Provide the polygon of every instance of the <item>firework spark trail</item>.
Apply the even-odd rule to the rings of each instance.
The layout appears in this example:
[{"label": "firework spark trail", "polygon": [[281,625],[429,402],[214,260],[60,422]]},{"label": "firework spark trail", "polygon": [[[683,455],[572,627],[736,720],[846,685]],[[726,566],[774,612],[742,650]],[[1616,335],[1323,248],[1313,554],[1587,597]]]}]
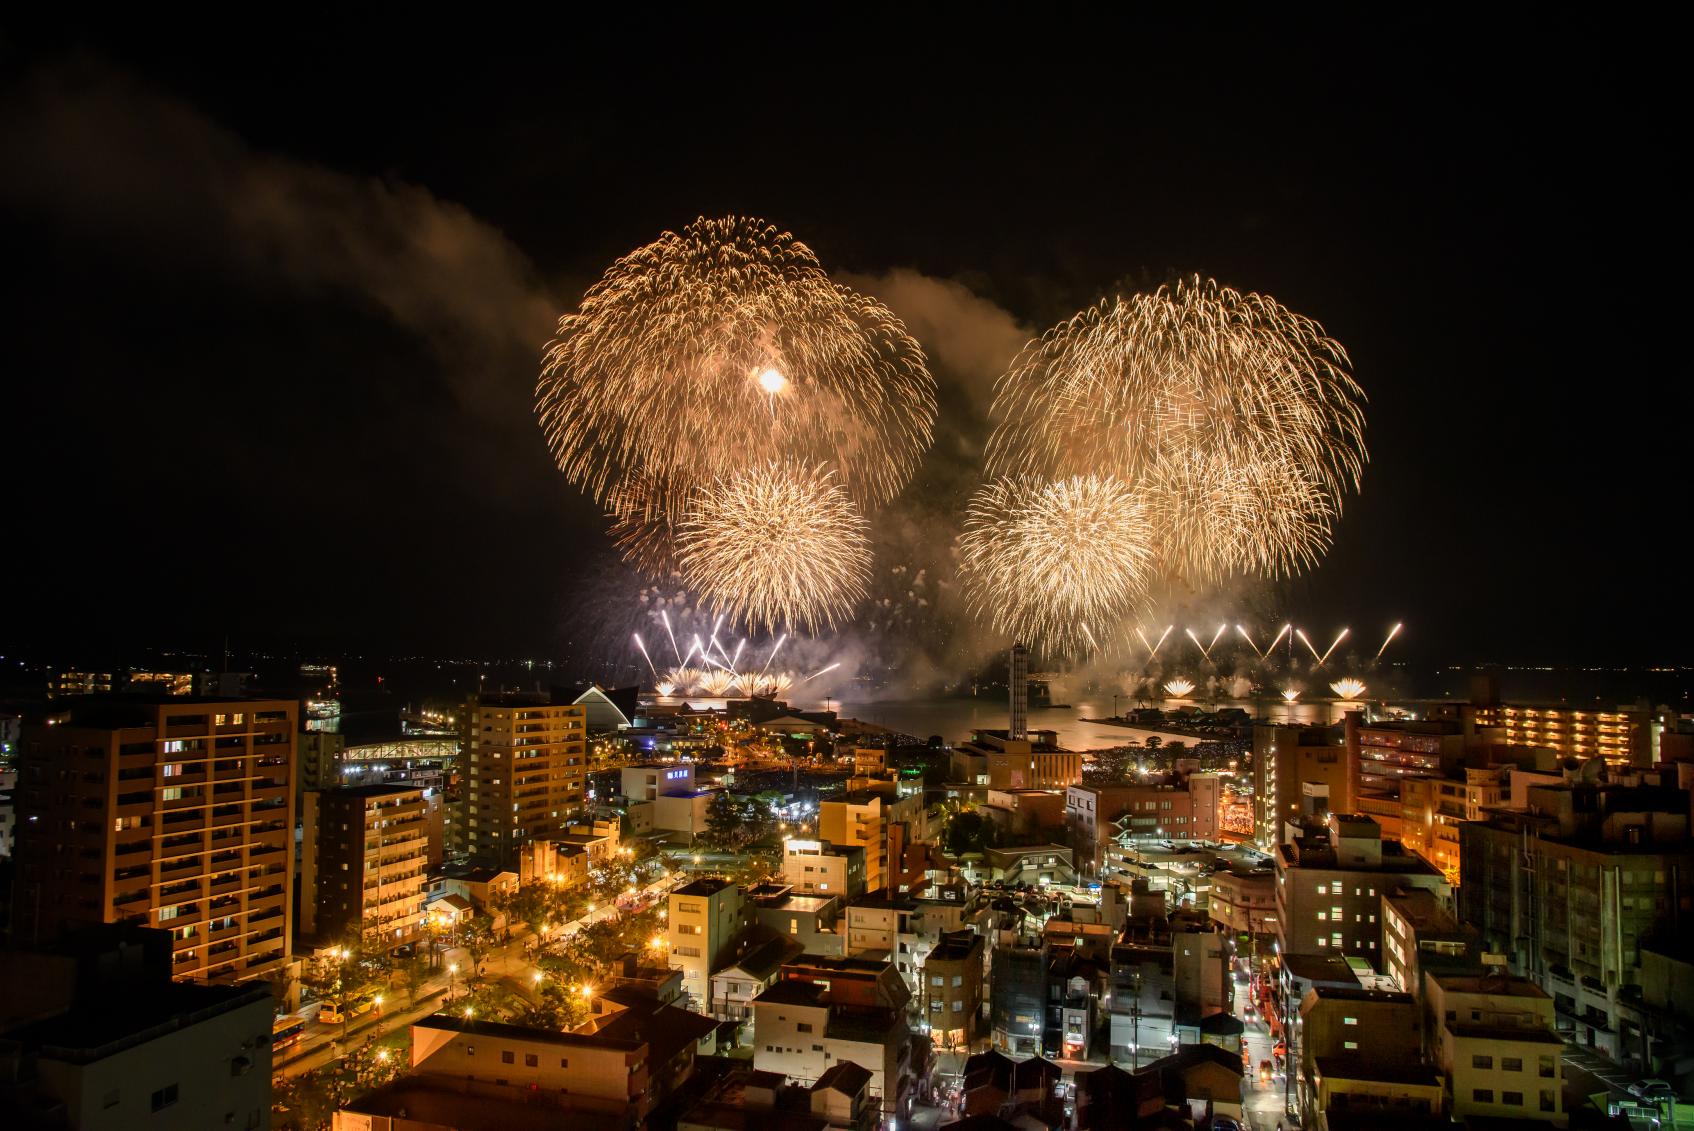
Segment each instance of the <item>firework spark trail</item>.
[{"label": "firework spark trail", "polygon": [[1146,295],[1113,299],[1074,316],[1028,344],[996,387],[986,471],[991,478],[1026,476],[1053,482],[1077,474],[1110,475],[1131,485],[1159,539],[1158,572],[1171,581],[1203,586],[1246,571],[1282,577],[1310,567],[1328,547],[1344,494],[1358,489],[1366,457],[1362,391],[1350,375],[1347,352],[1316,323],[1258,294],[1243,294],[1196,277]]},{"label": "firework spark trail", "polygon": [[659,678],[658,673],[640,635],[638,633],[634,635],[634,641],[648,664],[650,670],[656,682]]},{"label": "firework spark trail", "polygon": [[676,640],[667,611],[660,609],[660,615],[667,634],[673,647],[673,653],[679,656],[679,665],[686,665],[686,657],[682,656],[677,646]]},{"label": "firework spark trail", "polygon": [[685,581],[706,603],[751,629],[795,628],[805,631],[832,626],[865,596],[871,564],[867,521],[831,473],[822,467],[772,463],[716,481],[700,489],[679,526],[678,555]]},{"label": "firework spark trail", "polygon": [[1185,628],[1185,632],[1201,653],[1203,660],[1210,661],[1209,646],[1202,643],[1192,628]]},{"label": "firework spark trail", "polygon": [[799,683],[804,684],[817,677],[842,666],[840,662],[835,662],[814,672],[800,680]]},{"label": "firework spark trail", "polygon": [[1262,660],[1267,653],[1260,650],[1244,626],[1237,624],[1236,628],[1239,634],[1247,641],[1257,657]]},{"label": "firework spark trail", "polygon": [[[920,345],[883,305],[831,281],[808,246],[758,219],[702,218],[618,259],[586,294],[577,311],[564,315],[545,355],[536,391],[536,411],[555,460],[564,475],[613,514],[619,544],[631,561],[650,569],[672,562],[698,487],[782,460],[830,469],[847,498],[862,510],[886,503],[904,486],[933,437],[937,390]],[[653,442],[652,423],[664,420],[664,442]]]},{"label": "firework spark trail", "polygon": [[1350,629],[1344,626],[1335,639],[1319,660],[1319,666],[1323,665],[1338,646],[1350,633]]},{"label": "firework spark trail", "polygon": [[1294,629],[1294,633],[1299,639],[1308,649],[1311,653],[1320,666],[1322,662],[1321,657],[1307,636],[1302,629]]},{"label": "firework spark trail", "polygon": [[788,638],[785,632],[778,639],[772,649],[764,664],[761,668],[759,674],[762,677],[769,668],[777,653]]},{"label": "firework spark trail", "polygon": [[1265,650],[1267,656],[1274,651],[1280,641],[1292,632],[1293,628],[1292,623],[1286,623],[1283,627],[1272,640]]},{"label": "firework spark trail", "polygon": [[958,543],[960,581],[970,611],[1011,637],[1062,651],[1097,651],[1098,641],[1083,625],[1115,625],[1147,604],[1146,575],[1151,552],[1143,509],[1127,483],[1108,477],[1078,475],[1052,483],[1026,477],[991,481],[973,496]]},{"label": "firework spark trail", "polygon": [[1403,623],[1396,623],[1390,630],[1378,651],[1372,661],[1380,659],[1389,644],[1400,632],[1403,626]]}]

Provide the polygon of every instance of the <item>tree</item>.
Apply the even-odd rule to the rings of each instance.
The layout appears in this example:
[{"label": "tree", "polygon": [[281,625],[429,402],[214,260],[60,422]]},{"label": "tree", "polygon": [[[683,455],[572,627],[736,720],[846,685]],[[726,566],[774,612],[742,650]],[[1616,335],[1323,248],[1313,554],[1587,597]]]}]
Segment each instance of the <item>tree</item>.
[{"label": "tree", "polygon": [[735,798],[726,791],[714,794],[708,806],[706,821],[706,838],[709,844],[725,851],[734,851],[740,842],[743,822],[741,807]]},{"label": "tree", "polygon": [[549,885],[539,879],[500,897],[497,904],[510,921],[514,919],[525,924],[538,939],[541,935],[543,926],[555,920],[555,899]]},{"label": "tree", "polygon": [[563,1032],[573,1030],[588,1019],[590,996],[573,990],[571,986],[580,984],[580,980],[563,984],[555,980],[541,982],[538,994],[538,1001],[527,1006],[512,1019],[517,1024]]},{"label": "tree", "polygon": [[432,970],[432,964],[428,954],[414,950],[411,955],[400,960],[397,966],[396,974],[404,984],[410,1006],[415,1008],[422,994],[423,988]]},{"label": "tree", "polygon": [[948,853],[955,856],[971,853],[979,853],[998,844],[998,831],[993,822],[974,810],[958,813],[948,821],[943,834],[943,845]]},{"label": "tree", "polygon": [[472,972],[479,978],[482,973],[482,965],[489,951],[493,949],[498,941],[491,916],[479,912],[472,916],[461,928],[459,942],[471,959]]}]

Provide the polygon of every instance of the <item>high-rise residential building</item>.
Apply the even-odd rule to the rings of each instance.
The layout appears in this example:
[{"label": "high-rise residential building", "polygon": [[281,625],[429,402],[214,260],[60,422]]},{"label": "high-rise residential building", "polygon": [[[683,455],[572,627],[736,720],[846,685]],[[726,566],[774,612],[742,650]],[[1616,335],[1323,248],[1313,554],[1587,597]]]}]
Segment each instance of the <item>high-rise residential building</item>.
[{"label": "high-rise residential building", "polygon": [[1466,821],[1482,819],[1488,810],[1502,806],[1509,788],[1509,767],[1464,768],[1455,777],[1408,777],[1400,782],[1400,838],[1405,847],[1441,871],[1453,883],[1458,883],[1460,872],[1459,826]]},{"label": "high-rise residential building", "polygon": [[1380,970],[1383,966],[1382,896],[1401,889],[1424,888],[1443,901],[1450,900],[1451,888],[1440,872],[1418,857],[1405,852],[1399,843],[1382,839],[1376,822],[1356,815],[1330,814],[1323,823],[1311,822],[1302,827],[1300,837],[1279,846],[1273,856],[1277,872],[1277,939],[1282,955],[1328,955],[1363,958]]},{"label": "high-rise residential building", "polygon": [[1622,705],[1609,709],[1551,705],[1494,704],[1476,707],[1477,725],[1486,728],[1496,728],[1505,744],[1549,748],[1563,757],[1589,758],[1598,756],[1614,766],[1647,766],[1653,764],[1653,713],[1646,705]]},{"label": "high-rise residential building", "polygon": [[68,701],[26,728],[20,747],[18,869],[13,921],[20,939],[44,940],[70,925],[130,921],[170,931],[174,941],[171,969],[177,979],[228,982],[264,977],[284,966],[290,954],[295,708],[294,701],[116,697]]},{"label": "high-rise residential building", "polygon": [[546,837],[562,829],[584,802],[587,754],[585,709],[580,706],[552,703],[546,694],[484,695],[467,705],[463,777],[460,804],[462,819],[453,822],[457,853],[501,866],[515,866],[520,848],[529,839]]},{"label": "high-rise residential building", "polygon": [[1357,792],[1357,762],[1348,758],[1346,745],[1327,728],[1259,724],[1253,730],[1254,841],[1261,850],[1270,852],[1285,839],[1289,822],[1305,814],[1304,810],[1313,807],[1308,799],[1322,798],[1324,811],[1352,812]]},{"label": "high-rise residential building", "polygon": [[356,923],[374,943],[391,947],[412,939],[420,930],[428,885],[428,830],[424,789],[393,785],[372,785],[308,792],[305,796],[301,869],[301,934],[325,940],[338,938]]},{"label": "high-rise residential building", "polygon": [[839,848],[857,846],[864,850],[864,886],[867,891],[880,891],[886,884],[886,844],[884,835],[885,801],[881,794],[869,791],[859,791],[820,801],[817,839]]},{"label": "high-rise residential building", "polygon": [[1460,918],[1480,930],[1486,950],[1506,955],[1514,971],[1533,980],[1552,997],[1561,1024],[1570,1028],[1577,1044],[1597,1047],[1615,1060],[1641,1047],[1645,1036],[1638,1010],[1631,1008],[1630,989],[1642,985],[1642,948],[1650,936],[1688,922],[1694,913],[1694,842],[1690,838],[1689,793],[1674,786],[1643,784],[1644,775],[1628,781],[1582,781],[1530,786],[1525,812],[1500,812],[1460,826],[1461,856]]},{"label": "high-rise residential building", "polygon": [[737,935],[753,921],[753,910],[742,889],[730,880],[702,877],[670,892],[666,920],[668,937],[669,965],[683,972],[683,991],[691,1008],[703,1013],[708,1007],[710,996],[710,975],[733,954],[733,943]]}]

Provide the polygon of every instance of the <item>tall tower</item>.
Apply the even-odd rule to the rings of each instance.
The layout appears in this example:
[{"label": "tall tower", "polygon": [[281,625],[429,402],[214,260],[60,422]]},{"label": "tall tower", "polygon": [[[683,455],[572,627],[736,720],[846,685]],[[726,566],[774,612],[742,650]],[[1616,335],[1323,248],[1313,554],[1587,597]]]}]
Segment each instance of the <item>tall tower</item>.
[{"label": "tall tower", "polygon": [[1013,740],[1027,740],[1028,669],[1028,652],[1026,646],[1016,642],[1011,650],[1009,667],[1010,711],[1009,738]]}]

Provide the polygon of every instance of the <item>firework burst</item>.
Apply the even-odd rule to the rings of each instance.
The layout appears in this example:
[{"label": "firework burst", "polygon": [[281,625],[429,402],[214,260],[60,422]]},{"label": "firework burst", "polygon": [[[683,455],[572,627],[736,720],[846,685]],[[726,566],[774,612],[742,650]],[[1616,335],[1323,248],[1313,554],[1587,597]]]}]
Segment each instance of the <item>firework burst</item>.
[{"label": "firework burst", "polygon": [[1350,701],[1360,698],[1366,690],[1366,685],[1361,681],[1355,678],[1348,677],[1330,683],[1331,690],[1341,699]]},{"label": "firework burst", "polygon": [[772,463],[722,478],[698,492],[678,528],[678,556],[684,578],[707,605],[758,631],[792,626],[805,631],[831,626],[865,595],[871,561],[865,520],[846,492],[823,467]]},{"label": "firework burst", "polygon": [[1110,627],[1146,604],[1146,576],[1150,558],[1149,531],[1144,512],[1127,483],[1108,477],[1078,475],[1050,483],[1027,477],[995,480],[984,486],[971,501],[959,543],[960,578],[970,610],[1008,635],[1063,651],[1093,651],[1100,635],[1089,627]]},{"label": "firework burst", "polygon": [[1195,684],[1184,678],[1177,678],[1166,682],[1163,686],[1165,691],[1174,698],[1180,699],[1187,698],[1195,689]]},{"label": "firework burst", "polygon": [[920,347],[885,306],[831,281],[808,246],[760,220],[703,218],[619,259],[589,291],[576,312],[562,316],[537,385],[537,413],[560,471],[609,510],[620,547],[635,564],[654,570],[673,564],[674,527],[697,506],[697,489],[778,462],[829,467],[844,495],[863,509],[886,503],[906,482],[932,437],[936,408],[935,385]]},{"label": "firework burst", "polygon": [[1366,457],[1361,391],[1350,375],[1347,353],[1316,324],[1264,296],[1240,293],[1197,277],[1160,290],[1090,308],[1028,345],[997,385],[987,463],[989,476],[1032,475],[1051,482],[1071,475],[1105,473],[1133,486],[1156,535],[1160,569],[1169,580],[1200,586],[1243,571],[1281,576],[1309,567],[1327,547],[1344,492],[1357,489]]}]

